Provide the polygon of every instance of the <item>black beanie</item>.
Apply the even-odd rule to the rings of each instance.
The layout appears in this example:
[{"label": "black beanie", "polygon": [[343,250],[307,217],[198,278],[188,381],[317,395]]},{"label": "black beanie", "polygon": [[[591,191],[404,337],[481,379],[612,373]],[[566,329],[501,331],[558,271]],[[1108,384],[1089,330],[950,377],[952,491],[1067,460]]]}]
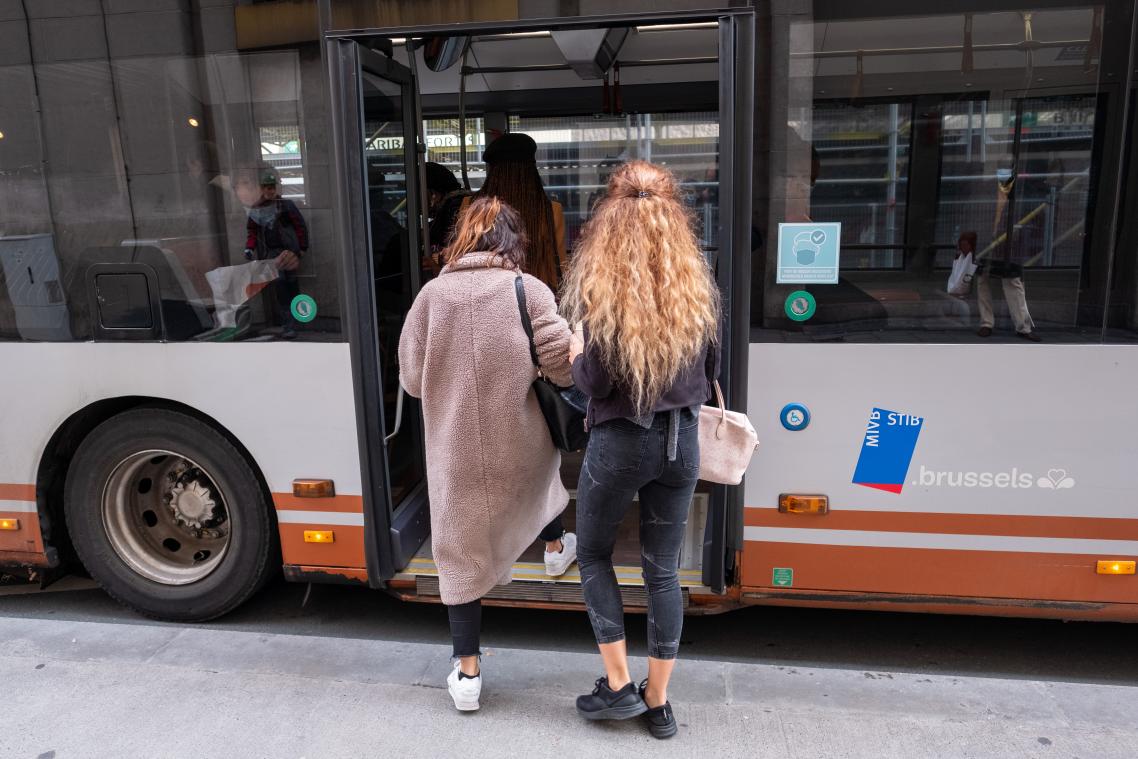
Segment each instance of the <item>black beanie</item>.
[{"label": "black beanie", "polygon": [[503,161],[531,161],[535,159],[537,146],[535,141],[528,135],[521,133],[507,133],[494,141],[487,147],[483,154],[483,162],[492,163]]}]

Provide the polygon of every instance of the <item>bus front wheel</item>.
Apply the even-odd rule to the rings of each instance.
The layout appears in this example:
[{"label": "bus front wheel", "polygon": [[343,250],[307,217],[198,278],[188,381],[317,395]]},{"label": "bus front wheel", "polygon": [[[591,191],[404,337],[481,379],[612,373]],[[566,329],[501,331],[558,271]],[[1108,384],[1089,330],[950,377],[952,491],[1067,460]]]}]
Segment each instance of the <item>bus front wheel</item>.
[{"label": "bus front wheel", "polygon": [[249,598],[267,579],[275,540],[270,509],[262,487],[245,456],[220,432],[194,417],[169,409],[141,408],[118,414],[95,428],[77,449],[68,472],[65,493],[65,515],[70,536],[80,560],[96,582],[116,600],[144,615],[173,621],[202,621],[225,614]]}]

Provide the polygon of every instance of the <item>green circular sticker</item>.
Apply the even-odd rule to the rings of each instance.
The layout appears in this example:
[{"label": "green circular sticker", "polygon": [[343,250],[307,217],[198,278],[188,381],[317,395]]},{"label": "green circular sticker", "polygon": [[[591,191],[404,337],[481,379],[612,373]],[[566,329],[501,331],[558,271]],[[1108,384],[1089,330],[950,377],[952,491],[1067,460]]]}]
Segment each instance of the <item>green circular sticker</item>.
[{"label": "green circular sticker", "polygon": [[813,296],[809,292],[802,290],[797,290],[789,294],[784,305],[786,316],[792,320],[801,322],[811,318],[814,314],[816,310],[816,302]]},{"label": "green circular sticker", "polygon": [[291,303],[290,309],[293,318],[302,323],[308,323],[314,320],[317,314],[317,306],[315,300],[310,296],[301,294],[294,297]]}]

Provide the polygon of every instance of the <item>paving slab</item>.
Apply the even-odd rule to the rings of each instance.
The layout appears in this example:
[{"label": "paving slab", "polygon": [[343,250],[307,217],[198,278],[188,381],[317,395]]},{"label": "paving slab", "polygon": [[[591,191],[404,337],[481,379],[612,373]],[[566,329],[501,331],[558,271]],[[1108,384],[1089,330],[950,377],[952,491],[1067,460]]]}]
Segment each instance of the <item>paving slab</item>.
[{"label": "paving slab", "polygon": [[[450,664],[448,647],[439,644],[155,625],[0,617],[0,679],[4,693],[0,757],[39,759],[150,757],[256,757],[317,759],[370,756],[628,756],[630,751],[688,759],[697,756],[764,758],[872,757],[876,759],[935,757],[1082,757],[1130,759],[1138,742],[1138,724],[1130,707],[1138,690],[1131,686],[1004,677],[948,676],[890,671],[680,659],[671,693],[681,731],[673,741],[654,741],[637,721],[595,724],[577,717],[572,698],[590,687],[600,668],[596,655],[516,648],[489,648],[483,662],[486,679],[480,712],[457,714],[442,686]],[[634,656],[633,670],[643,673],[645,660]]]}]

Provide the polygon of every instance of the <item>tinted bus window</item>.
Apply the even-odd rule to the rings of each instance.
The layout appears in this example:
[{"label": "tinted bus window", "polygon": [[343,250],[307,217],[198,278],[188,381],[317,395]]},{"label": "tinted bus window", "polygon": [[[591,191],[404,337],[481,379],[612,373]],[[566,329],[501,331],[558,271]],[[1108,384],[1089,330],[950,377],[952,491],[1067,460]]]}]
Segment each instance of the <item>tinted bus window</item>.
[{"label": "tinted bus window", "polygon": [[[753,337],[759,340],[1097,342],[1102,339],[1112,246],[1108,229],[1120,147],[1112,131],[1120,121],[1122,101],[1103,81],[1121,75],[1114,62],[1125,59],[1126,41],[1109,31],[1108,22],[1124,10],[1123,4],[1080,4],[1061,9],[992,8],[991,13],[947,12],[890,19],[861,17],[844,5],[816,2],[814,15],[773,15],[772,36],[785,33],[790,45],[775,47],[771,64],[771,175],[762,250],[757,254]],[[789,293],[808,291],[818,304],[810,319],[795,320],[784,309]]]},{"label": "tinted bus window", "polygon": [[[5,45],[0,61],[0,316],[0,340],[154,339],[159,340],[338,339],[340,334],[339,273],[332,232],[328,141],[325,137],[324,76],[317,43],[265,52],[237,51],[233,7],[206,11],[102,12],[99,3],[77,13],[74,4],[26,3],[30,19],[20,11],[3,23]],[[155,297],[132,300],[129,321],[101,292],[152,292]],[[303,293],[317,304],[294,315],[293,300]]]}]

